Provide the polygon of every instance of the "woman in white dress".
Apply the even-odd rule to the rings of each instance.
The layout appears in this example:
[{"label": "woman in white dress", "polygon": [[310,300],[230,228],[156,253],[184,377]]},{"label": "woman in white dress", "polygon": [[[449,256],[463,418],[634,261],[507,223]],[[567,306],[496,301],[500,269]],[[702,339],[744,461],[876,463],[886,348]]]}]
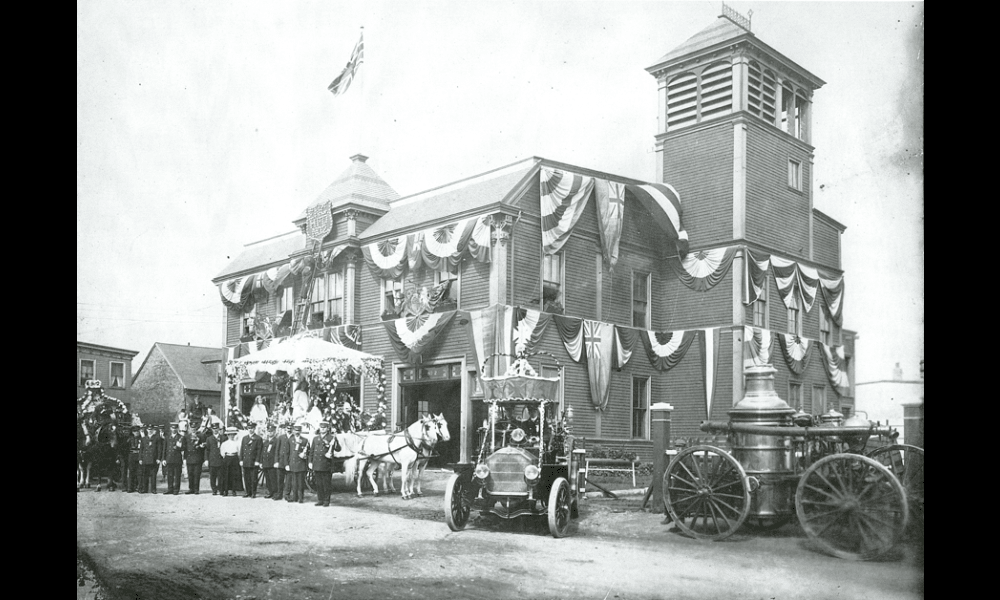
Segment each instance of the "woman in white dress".
[{"label": "woman in white dress", "polygon": [[255,399],[255,403],[251,410],[250,417],[251,421],[259,425],[266,424],[268,417],[267,409],[264,403],[264,400],[262,396],[258,395]]}]

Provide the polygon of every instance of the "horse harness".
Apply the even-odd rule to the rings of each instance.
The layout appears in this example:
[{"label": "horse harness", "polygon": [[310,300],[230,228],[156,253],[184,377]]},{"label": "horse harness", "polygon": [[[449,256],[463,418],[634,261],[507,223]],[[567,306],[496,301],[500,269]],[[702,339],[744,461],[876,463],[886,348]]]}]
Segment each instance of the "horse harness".
[{"label": "horse harness", "polygon": [[[439,455],[433,453],[434,444],[427,444],[425,439],[421,436],[420,444],[416,445],[415,441],[408,428],[403,430],[405,445],[394,449],[392,447],[392,442],[400,434],[396,433],[391,433],[387,442],[388,452],[377,455],[367,455],[364,451],[364,446],[369,437],[366,437],[362,442],[359,454],[364,455],[369,460],[380,460],[386,456],[391,456],[394,462],[398,465],[403,465],[394,454],[406,447],[408,447],[416,452],[418,459],[428,459]],[[440,432],[436,435],[440,438]]]}]

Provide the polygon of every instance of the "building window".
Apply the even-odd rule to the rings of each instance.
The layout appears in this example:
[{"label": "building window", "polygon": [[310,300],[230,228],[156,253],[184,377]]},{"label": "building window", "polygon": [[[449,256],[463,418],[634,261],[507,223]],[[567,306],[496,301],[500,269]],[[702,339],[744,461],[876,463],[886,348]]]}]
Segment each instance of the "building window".
[{"label": "building window", "polygon": [[797,308],[789,308],[787,311],[787,333],[794,334],[800,336],[802,335],[802,329],[801,310]]},{"label": "building window", "polygon": [[327,310],[327,282],[329,278],[327,275],[319,275],[314,278],[312,294],[310,301],[310,320],[313,325],[321,325],[326,318]]},{"label": "building window", "polygon": [[290,286],[282,287],[280,292],[277,296],[278,304],[277,309],[277,313],[281,315],[290,310],[294,310],[294,289]]},{"label": "building window", "polygon": [[460,287],[459,282],[459,265],[451,266],[447,260],[442,260],[442,267],[435,272],[435,285],[439,285],[449,281],[450,283],[447,294],[441,297],[440,302],[445,302],[454,303],[454,308],[458,308]]},{"label": "building window", "polygon": [[802,191],[802,165],[800,161],[790,159],[788,162],[788,186],[798,191]]},{"label": "building window", "polygon": [[768,299],[769,279],[765,278],[761,293],[753,304],[753,326],[768,329]]},{"label": "building window", "polygon": [[633,377],[632,382],[632,438],[649,439],[649,378],[637,377]]},{"label": "building window", "polygon": [[396,305],[397,300],[402,301],[403,284],[401,280],[397,279],[382,279],[382,302],[381,311],[383,315],[390,313],[394,315],[397,313]]},{"label": "building window", "polygon": [[801,383],[790,382],[788,385],[788,403],[791,408],[798,410],[802,410],[801,387]]},{"label": "building window", "polygon": [[88,380],[94,379],[95,369],[95,360],[81,359],[80,362],[80,385],[84,386]]},{"label": "building window", "polygon": [[245,309],[242,318],[242,326],[243,336],[249,336],[255,334],[255,326],[256,304],[252,302],[249,307]]},{"label": "building window", "polygon": [[344,277],[342,273],[338,272],[327,274],[327,297],[328,301],[325,317],[327,321],[343,322]]},{"label": "building window", "polygon": [[650,295],[650,274],[644,273],[632,272],[632,326],[647,329],[650,327],[649,315]]},{"label": "building window", "polygon": [[819,311],[819,316],[820,338],[821,342],[827,345],[832,345],[831,324],[826,315],[825,311],[821,307]]},{"label": "building window", "polygon": [[122,362],[110,362],[109,375],[109,387],[114,388],[124,388],[125,384],[125,364]]},{"label": "building window", "polygon": [[543,267],[542,280],[543,286],[542,295],[543,299],[542,310],[546,312],[554,312],[561,313],[564,306],[563,294],[564,272],[563,253],[547,254],[543,256]]},{"label": "building window", "polygon": [[826,400],[825,387],[821,386],[814,386],[812,390],[813,398],[812,397],[813,405],[813,414],[824,414],[828,411]]}]

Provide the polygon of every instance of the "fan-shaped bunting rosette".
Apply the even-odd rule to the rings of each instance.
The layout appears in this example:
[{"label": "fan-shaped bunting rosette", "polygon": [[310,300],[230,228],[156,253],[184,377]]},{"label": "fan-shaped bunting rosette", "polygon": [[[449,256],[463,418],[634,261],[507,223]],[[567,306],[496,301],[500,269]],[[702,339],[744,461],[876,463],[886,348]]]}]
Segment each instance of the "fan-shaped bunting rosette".
[{"label": "fan-shaped bunting rosette", "polygon": [[673,258],[669,260],[680,281],[690,289],[701,292],[707,291],[722,281],[730,269],[735,255],[736,247],[728,247],[690,252],[683,258]]},{"label": "fan-shaped bunting rosette", "polygon": [[794,334],[778,334],[779,341],[786,364],[793,373],[800,375],[805,369],[808,364],[811,346],[809,340],[800,337]]}]

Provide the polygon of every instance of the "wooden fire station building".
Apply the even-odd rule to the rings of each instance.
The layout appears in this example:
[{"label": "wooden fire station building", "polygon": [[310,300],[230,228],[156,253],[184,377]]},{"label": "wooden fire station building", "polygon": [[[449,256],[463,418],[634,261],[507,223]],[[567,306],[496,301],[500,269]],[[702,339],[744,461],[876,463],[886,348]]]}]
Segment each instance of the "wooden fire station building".
[{"label": "wooden fire station building", "polygon": [[[776,368],[776,391],[794,407],[817,414],[833,409],[847,414],[853,406],[853,333],[843,329],[844,280],[841,265],[842,224],[813,207],[811,123],[812,96],[825,82],[754,36],[738,16],[728,13],[647,68],[658,83],[657,181],[639,181],[585,166],[534,157],[402,198],[360,156],[293,221],[298,230],[250,244],[213,279],[229,309],[226,342],[230,359],[258,350],[301,325],[319,336],[384,357],[390,422],[407,425],[425,412],[445,413],[454,439],[441,461],[454,462],[475,455],[476,431],[484,416],[478,366],[492,353],[523,348],[551,353],[532,360],[545,376],[562,372],[561,402],[574,408],[574,433],[592,444],[631,449],[650,461],[649,408],[655,401],[672,404],[673,437],[701,436],[700,421],[727,419],[726,411],[743,397],[743,368],[754,362],[768,362]],[[378,394],[372,382],[354,381],[340,387],[371,412]],[[267,382],[240,382],[241,393],[267,392]]]}]

